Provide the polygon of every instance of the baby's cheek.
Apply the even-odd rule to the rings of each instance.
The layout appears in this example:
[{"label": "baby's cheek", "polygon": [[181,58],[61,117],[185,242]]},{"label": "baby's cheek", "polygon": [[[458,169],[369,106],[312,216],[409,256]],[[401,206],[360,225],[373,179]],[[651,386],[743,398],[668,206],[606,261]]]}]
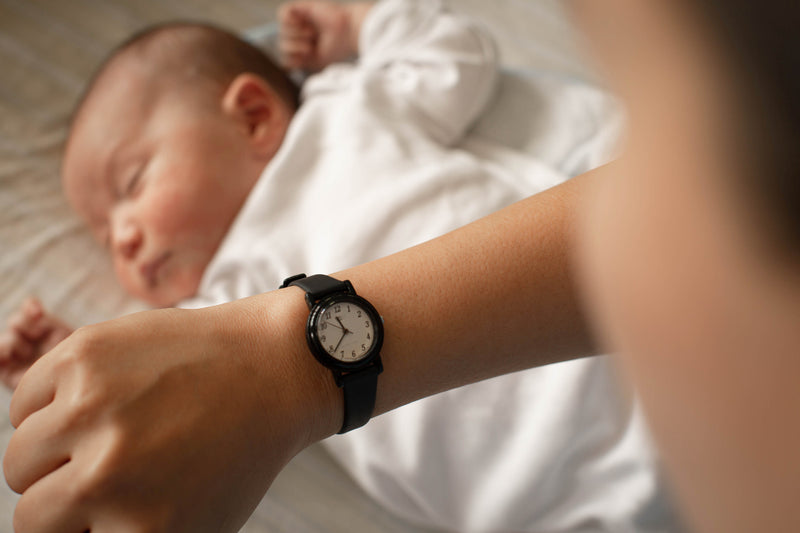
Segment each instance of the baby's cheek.
[{"label": "baby's cheek", "polygon": [[156,238],[172,237],[192,230],[197,211],[201,207],[195,204],[188,191],[182,191],[176,188],[170,187],[161,190],[153,194],[154,198],[150,205],[147,215],[151,231]]},{"label": "baby's cheek", "polygon": [[[201,190],[183,190],[175,188],[169,190],[155,202],[149,216],[149,231],[152,238],[163,246],[179,248],[208,255],[212,253],[224,234],[231,220],[235,217],[236,211],[223,212],[224,199],[218,194],[206,194]],[[202,182],[197,184],[197,188],[202,187]]]}]

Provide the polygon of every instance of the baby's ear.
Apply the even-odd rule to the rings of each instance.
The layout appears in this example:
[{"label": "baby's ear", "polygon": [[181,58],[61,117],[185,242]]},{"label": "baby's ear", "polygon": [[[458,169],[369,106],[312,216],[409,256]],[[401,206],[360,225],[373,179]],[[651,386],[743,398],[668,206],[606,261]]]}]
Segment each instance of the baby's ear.
[{"label": "baby's ear", "polygon": [[288,125],[289,118],[286,106],[280,98],[264,80],[258,76],[250,73],[244,73],[237,76],[228,86],[222,98],[222,109],[224,113],[238,122],[245,130],[254,147],[261,152],[271,155],[277,148]]}]

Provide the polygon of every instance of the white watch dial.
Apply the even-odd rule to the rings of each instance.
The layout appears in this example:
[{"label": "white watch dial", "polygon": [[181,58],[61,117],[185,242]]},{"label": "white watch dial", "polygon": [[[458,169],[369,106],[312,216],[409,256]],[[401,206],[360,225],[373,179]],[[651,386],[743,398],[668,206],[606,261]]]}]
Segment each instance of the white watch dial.
[{"label": "white watch dial", "polygon": [[325,351],[331,356],[340,361],[347,363],[358,362],[370,353],[370,351],[376,340],[376,327],[371,315],[358,304],[348,301],[342,301],[330,305],[321,312],[316,327],[318,341]]}]

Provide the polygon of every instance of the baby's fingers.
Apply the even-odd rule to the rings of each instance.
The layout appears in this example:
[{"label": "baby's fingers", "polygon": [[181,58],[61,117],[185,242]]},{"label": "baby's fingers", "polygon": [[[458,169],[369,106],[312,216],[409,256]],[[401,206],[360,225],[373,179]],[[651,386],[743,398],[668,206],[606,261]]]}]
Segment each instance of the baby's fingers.
[{"label": "baby's fingers", "polygon": [[50,328],[48,321],[44,320],[45,314],[44,308],[39,300],[35,298],[27,298],[20,307],[8,320],[8,329],[29,340],[34,341],[42,337]]},{"label": "baby's fingers", "polygon": [[308,2],[300,2],[297,1],[285,3],[279,6],[277,14],[278,21],[282,29],[289,27],[310,26],[310,10]]},{"label": "baby's fingers", "polygon": [[35,360],[35,355],[33,345],[10,330],[0,332],[0,382],[8,388],[14,390],[25,372]]},{"label": "baby's fingers", "polygon": [[299,23],[282,24],[279,29],[279,37],[280,41],[292,41],[301,40],[310,42],[315,39],[318,33],[314,27],[307,23],[303,22]]},{"label": "baby's fingers", "polygon": [[279,49],[283,65],[289,68],[306,68],[313,55],[314,49],[312,44],[309,41],[295,40],[293,41],[281,41],[279,44]]},{"label": "baby's fingers", "polygon": [[32,343],[11,330],[7,330],[0,333],[0,366],[9,364],[13,361],[26,361],[34,358],[34,348]]},{"label": "baby's fingers", "polygon": [[300,7],[291,4],[283,6],[280,16],[281,22],[278,41],[278,46],[283,66],[290,69],[298,69],[307,68],[315,52],[316,41],[318,35],[316,30],[303,15]]},{"label": "baby's fingers", "polygon": [[12,354],[13,334],[7,330],[0,333],[0,365],[12,358]]}]

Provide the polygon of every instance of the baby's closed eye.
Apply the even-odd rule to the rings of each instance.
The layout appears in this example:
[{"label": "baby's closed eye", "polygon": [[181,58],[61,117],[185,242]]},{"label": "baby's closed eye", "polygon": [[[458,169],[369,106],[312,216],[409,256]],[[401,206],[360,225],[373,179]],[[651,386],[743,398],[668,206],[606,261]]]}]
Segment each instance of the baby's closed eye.
[{"label": "baby's closed eye", "polygon": [[144,162],[136,165],[131,172],[128,173],[126,178],[123,180],[122,185],[118,193],[118,198],[126,198],[135,195],[139,190],[143,175],[146,168],[147,164]]}]

